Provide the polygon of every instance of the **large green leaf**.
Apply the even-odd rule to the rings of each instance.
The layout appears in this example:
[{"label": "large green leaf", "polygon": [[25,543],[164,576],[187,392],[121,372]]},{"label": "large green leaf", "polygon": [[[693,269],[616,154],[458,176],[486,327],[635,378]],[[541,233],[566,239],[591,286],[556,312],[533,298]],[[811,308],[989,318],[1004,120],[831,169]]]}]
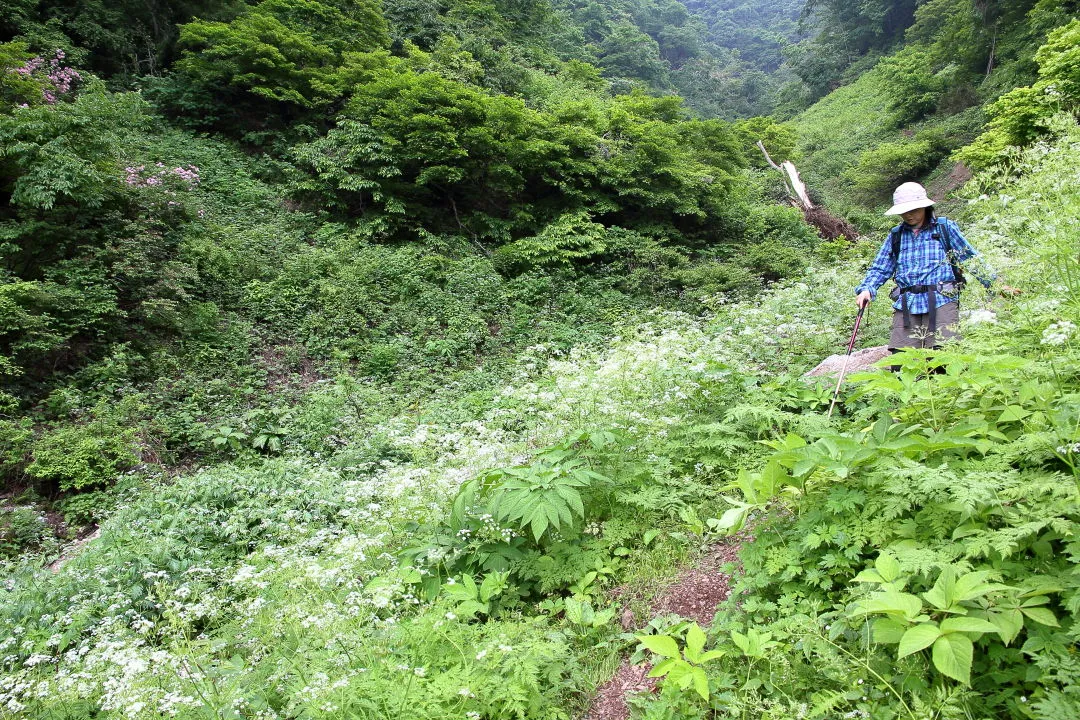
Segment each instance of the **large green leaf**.
[{"label": "large green leaf", "polygon": [[706,641],[706,635],[696,622],[692,623],[686,634],[686,656],[688,660],[697,663],[704,648]]},{"label": "large green leaf", "polygon": [[716,522],[711,524],[715,529],[723,531],[729,535],[739,532],[743,528],[748,513],[752,506],[746,505],[740,502],[738,507],[730,508],[723,513],[720,519]]},{"label": "large green leaf", "polygon": [[907,629],[906,625],[890,617],[884,617],[876,620],[873,625],[873,641],[880,644],[896,644],[900,642]]},{"label": "large green leaf", "polygon": [[691,672],[693,682],[693,686],[696,692],[701,696],[703,700],[708,701],[710,695],[709,690],[707,677],[703,669],[699,667],[695,667]]},{"label": "large green leaf", "polygon": [[576,625],[586,625],[591,623],[593,614],[592,607],[588,602],[578,601],[568,597],[565,601],[566,618],[572,623]]},{"label": "large green leaf", "polygon": [[1041,624],[1053,627],[1060,627],[1055,615],[1049,609],[1041,607],[1021,607],[1020,611],[1029,618]]},{"label": "large green leaf", "polygon": [[485,603],[480,603],[474,600],[466,600],[458,605],[457,612],[463,617],[473,617],[478,613],[488,613],[488,605]]},{"label": "large green leaf", "polygon": [[871,614],[879,613],[893,615],[899,615],[909,620],[914,620],[921,613],[923,605],[919,598],[910,594],[900,592],[890,587],[883,591],[873,593],[867,598],[861,602],[859,606],[864,613]]},{"label": "large green leaf", "polygon": [[984,619],[973,617],[951,617],[942,621],[940,626],[942,633],[964,632],[973,633],[997,632],[997,626]]},{"label": "large green leaf", "polygon": [[1007,406],[996,420],[997,423],[1020,422],[1031,413],[1022,407],[1013,405],[1015,406]]},{"label": "large green leaf", "polygon": [[952,600],[956,603],[969,601],[985,595],[995,590],[1004,589],[1005,586],[985,582],[990,574],[986,571],[978,571],[965,574],[957,579],[953,589]]},{"label": "large green leaf", "polygon": [[937,625],[930,623],[924,623],[909,628],[904,634],[899,643],[898,659],[927,648],[942,636],[942,631]]},{"label": "large green leaf", "polygon": [[679,664],[681,663],[685,664],[684,661],[672,658],[668,658],[655,665],[649,673],[647,677],[661,677],[670,672]]},{"label": "large green leaf", "polygon": [[896,558],[888,553],[880,553],[875,562],[875,568],[883,579],[887,582],[893,582],[899,577],[900,569],[900,565]]},{"label": "large green leaf", "polygon": [[542,513],[537,513],[533,515],[530,524],[532,533],[536,542],[539,542],[540,539],[546,531],[549,525],[549,522],[546,516]]},{"label": "large green leaf", "polygon": [[555,490],[563,500],[579,517],[584,518],[585,514],[584,506],[579,492],[571,486],[563,484],[555,485]]},{"label": "large green leaf", "polygon": [[680,658],[678,645],[676,641],[673,637],[666,635],[640,635],[635,637],[644,647],[654,653],[663,657],[674,658]]},{"label": "large green leaf", "polygon": [[952,567],[945,567],[941,572],[933,587],[922,595],[930,604],[939,609],[946,609],[954,604],[953,597],[953,590],[956,578],[955,571]]},{"label": "large green leaf", "polygon": [[1024,622],[1022,613],[1016,609],[1009,609],[988,614],[988,620],[994,625],[999,636],[1004,644],[1008,645],[1017,637],[1023,626]]},{"label": "large green leaf", "polygon": [[880,573],[877,569],[872,568],[868,568],[859,572],[852,580],[852,582],[863,583],[868,583],[883,584],[888,582]]},{"label": "large green leaf", "polygon": [[970,674],[973,658],[973,644],[970,638],[960,632],[940,636],[933,644],[932,657],[934,665],[942,674],[959,681],[966,685],[970,684]]}]

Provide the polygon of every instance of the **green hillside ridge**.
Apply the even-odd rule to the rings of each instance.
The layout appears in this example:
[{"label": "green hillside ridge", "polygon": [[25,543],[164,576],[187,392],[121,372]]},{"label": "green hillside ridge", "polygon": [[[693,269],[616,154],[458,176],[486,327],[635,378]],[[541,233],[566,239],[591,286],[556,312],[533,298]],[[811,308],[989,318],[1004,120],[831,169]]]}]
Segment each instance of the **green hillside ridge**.
[{"label": "green hillside ridge", "polygon": [[919,5],[903,33],[903,42],[889,55],[868,53],[852,67],[867,70],[791,120],[799,139],[795,150],[812,189],[819,191],[830,207],[857,220],[860,226],[880,228],[882,221],[862,212],[866,206],[887,208],[890,191],[904,180],[923,179],[946,194],[961,184],[947,176],[967,179],[969,169],[979,170],[999,162],[1009,147],[1026,144],[1045,133],[1048,120],[1058,111],[1074,109],[1068,95],[1047,95],[1047,87],[1070,86],[1071,73],[1051,57],[1074,57],[1066,48],[1076,46],[1076,29],[1068,29],[1080,10],[1074,2],[1009,2],[993,4],[980,13],[961,0],[940,0]]},{"label": "green hillside ridge", "polygon": [[[631,700],[633,718],[1076,718],[1078,389],[1080,21],[1074,1],[808,2],[799,29],[790,6],[662,1],[425,3],[408,0],[266,0],[226,4],[0,5],[0,718],[578,718],[623,661],[652,663],[661,690]],[[903,352],[899,370],[852,377],[830,416],[833,383],[800,376],[847,342],[857,284],[889,221],[880,213],[895,183],[920,177],[950,196],[941,206],[1021,297],[996,300],[975,286],[963,295],[965,340],[935,353]],[[724,541],[741,546],[731,594],[708,627],[649,611],[662,586]],[[778,159],[794,158],[817,198],[870,233],[868,242],[819,239],[758,153],[759,138]],[[889,310],[877,302],[864,323],[859,346],[885,344]],[[826,95],[789,121],[747,116],[775,108],[789,114]]]}]

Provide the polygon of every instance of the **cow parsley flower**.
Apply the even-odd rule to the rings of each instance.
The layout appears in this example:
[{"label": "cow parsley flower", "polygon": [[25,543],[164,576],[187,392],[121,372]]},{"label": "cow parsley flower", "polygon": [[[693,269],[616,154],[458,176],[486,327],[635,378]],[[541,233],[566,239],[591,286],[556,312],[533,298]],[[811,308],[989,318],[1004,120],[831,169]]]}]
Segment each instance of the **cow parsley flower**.
[{"label": "cow parsley flower", "polygon": [[1042,335],[1041,344],[1051,346],[1060,346],[1066,343],[1070,338],[1076,329],[1076,325],[1066,319],[1050,325],[1043,331]]}]

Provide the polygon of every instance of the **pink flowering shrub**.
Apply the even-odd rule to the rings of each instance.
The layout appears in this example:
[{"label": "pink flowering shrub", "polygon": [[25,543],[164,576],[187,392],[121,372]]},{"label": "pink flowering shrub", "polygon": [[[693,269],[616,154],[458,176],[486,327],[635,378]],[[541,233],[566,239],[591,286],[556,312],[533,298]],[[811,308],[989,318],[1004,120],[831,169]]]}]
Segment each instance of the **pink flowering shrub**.
[{"label": "pink flowering shrub", "polygon": [[[161,211],[175,212],[187,210],[181,200],[181,194],[193,190],[200,182],[199,168],[193,165],[188,165],[171,167],[160,161],[151,165],[130,165],[124,168],[125,175],[124,180],[127,186],[149,192],[150,205]],[[204,216],[200,210],[199,217]]]},{"label": "pink flowering shrub", "polygon": [[[53,56],[48,59],[42,56],[36,56],[31,58],[18,67],[8,68],[7,72],[15,74],[29,80],[37,80],[40,84],[41,101],[47,104],[55,104],[61,97],[71,94],[82,77],[78,71],[70,67],[65,67],[62,63],[66,54],[61,50],[56,50]],[[22,103],[21,107],[26,107],[29,103]]]},{"label": "pink flowering shrub", "polygon": [[191,190],[200,183],[199,167],[191,165],[169,168],[164,163],[158,162],[149,168],[145,165],[129,166],[125,168],[125,181],[127,185],[135,187],[153,187],[179,185],[184,189]]}]

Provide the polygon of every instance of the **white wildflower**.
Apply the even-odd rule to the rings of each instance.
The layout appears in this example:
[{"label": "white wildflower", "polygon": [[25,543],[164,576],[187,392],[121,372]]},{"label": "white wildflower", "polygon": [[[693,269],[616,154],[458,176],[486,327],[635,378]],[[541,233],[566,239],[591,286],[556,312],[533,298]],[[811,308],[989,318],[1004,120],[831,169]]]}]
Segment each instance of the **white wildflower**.
[{"label": "white wildflower", "polygon": [[969,312],[965,318],[967,323],[972,325],[979,324],[996,324],[997,318],[995,311],[984,309],[976,309]]},{"label": "white wildflower", "polygon": [[1072,322],[1065,320],[1050,324],[1042,333],[1041,344],[1051,346],[1060,346],[1064,344],[1069,340],[1076,328]]}]

